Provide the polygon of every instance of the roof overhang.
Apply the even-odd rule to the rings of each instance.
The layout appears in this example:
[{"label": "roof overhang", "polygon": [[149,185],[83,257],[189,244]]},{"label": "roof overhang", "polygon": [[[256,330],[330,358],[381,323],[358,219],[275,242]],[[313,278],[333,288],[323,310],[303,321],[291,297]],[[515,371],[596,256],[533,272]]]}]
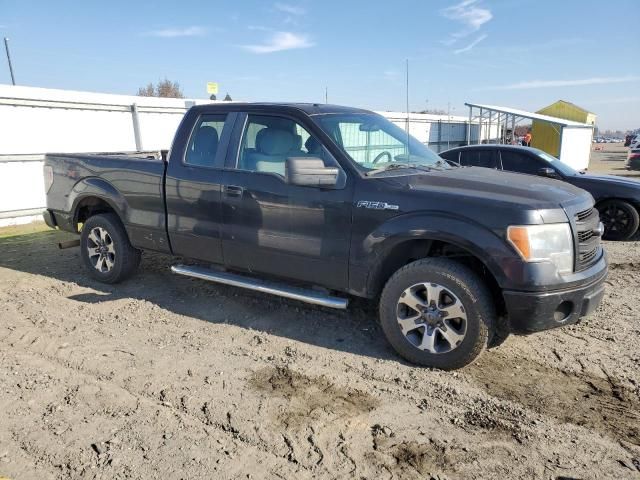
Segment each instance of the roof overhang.
[{"label": "roof overhang", "polygon": [[517,119],[528,119],[548,123],[570,128],[593,128],[593,125],[589,124],[567,120],[547,115],[506,107],[482,104],[465,103],[465,105],[469,107],[471,112],[476,108],[482,111],[492,112],[502,114],[510,115]]}]

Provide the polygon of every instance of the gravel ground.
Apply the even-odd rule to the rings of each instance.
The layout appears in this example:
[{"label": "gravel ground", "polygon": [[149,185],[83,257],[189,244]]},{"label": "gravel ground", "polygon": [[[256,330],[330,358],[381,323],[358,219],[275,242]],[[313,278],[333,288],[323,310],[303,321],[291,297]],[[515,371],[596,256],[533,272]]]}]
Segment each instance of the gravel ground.
[{"label": "gravel ground", "polygon": [[400,360],[384,341],[371,304],[357,301],[344,313],[169,274],[170,258],[145,253],[141,270],[131,281],[109,287],[91,280],[82,269],[78,249],[57,250],[56,242],[71,237],[63,233],[21,228],[0,232],[0,292],[0,475],[14,479],[80,478],[380,478],[551,478],[640,478],[640,242],[606,243],[611,265],[607,294],[597,312],[579,325],[526,337],[511,337],[501,346],[486,352],[475,365],[449,373],[414,367]]}]

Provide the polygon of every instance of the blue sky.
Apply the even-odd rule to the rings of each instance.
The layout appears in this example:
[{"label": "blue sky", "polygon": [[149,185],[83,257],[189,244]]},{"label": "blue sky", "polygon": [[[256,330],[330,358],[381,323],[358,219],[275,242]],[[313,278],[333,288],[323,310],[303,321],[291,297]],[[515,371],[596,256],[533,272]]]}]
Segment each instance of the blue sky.
[{"label": "blue sky", "polygon": [[[219,81],[222,96],[228,91],[234,99],[253,101],[323,101],[326,86],[330,102],[384,110],[405,110],[404,70],[407,57],[410,62],[410,109],[451,107],[453,114],[467,114],[463,102],[486,103],[536,110],[558,99],[569,100],[596,113],[600,128],[640,128],[640,37],[638,0],[448,0],[401,0],[389,1],[341,0],[297,0],[119,1],[50,1],[0,0],[0,35],[9,37],[17,83],[24,85],[128,94],[134,94],[141,85],[167,77],[180,83],[187,97],[206,98],[206,81]],[[0,83],[10,83],[5,58],[0,63]]]}]

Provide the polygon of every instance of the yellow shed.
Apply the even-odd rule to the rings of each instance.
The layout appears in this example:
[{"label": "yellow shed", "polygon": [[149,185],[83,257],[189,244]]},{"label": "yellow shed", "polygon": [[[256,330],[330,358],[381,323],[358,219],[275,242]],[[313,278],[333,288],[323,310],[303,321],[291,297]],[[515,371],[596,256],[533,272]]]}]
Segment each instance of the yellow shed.
[{"label": "yellow shed", "polygon": [[[561,132],[557,125],[534,120],[532,122],[532,139],[531,146],[542,150],[553,156],[559,157],[561,148]],[[560,100],[537,111],[537,113],[572,121],[593,125],[595,125],[596,119],[596,115],[570,102]]]}]

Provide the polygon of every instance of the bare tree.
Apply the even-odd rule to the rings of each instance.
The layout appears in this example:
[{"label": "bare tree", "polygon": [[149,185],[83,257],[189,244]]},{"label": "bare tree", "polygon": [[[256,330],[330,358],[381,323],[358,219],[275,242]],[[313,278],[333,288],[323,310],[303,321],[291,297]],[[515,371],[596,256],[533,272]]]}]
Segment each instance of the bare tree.
[{"label": "bare tree", "polygon": [[412,113],[426,114],[441,115],[445,115],[448,113],[444,110],[435,108],[433,109],[426,109],[421,111],[413,112]]},{"label": "bare tree", "polygon": [[140,96],[149,96],[169,98],[185,98],[180,88],[179,83],[171,81],[165,78],[163,81],[159,81],[157,85],[150,83],[145,87],[139,88],[137,95]]},{"label": "bare tree", "polygon": [[137,95],[140,96],[150,97],[155,96],[155,88],[153,84],[154,83],[149,83],[147,86],[139,88],[138,91]]}]

